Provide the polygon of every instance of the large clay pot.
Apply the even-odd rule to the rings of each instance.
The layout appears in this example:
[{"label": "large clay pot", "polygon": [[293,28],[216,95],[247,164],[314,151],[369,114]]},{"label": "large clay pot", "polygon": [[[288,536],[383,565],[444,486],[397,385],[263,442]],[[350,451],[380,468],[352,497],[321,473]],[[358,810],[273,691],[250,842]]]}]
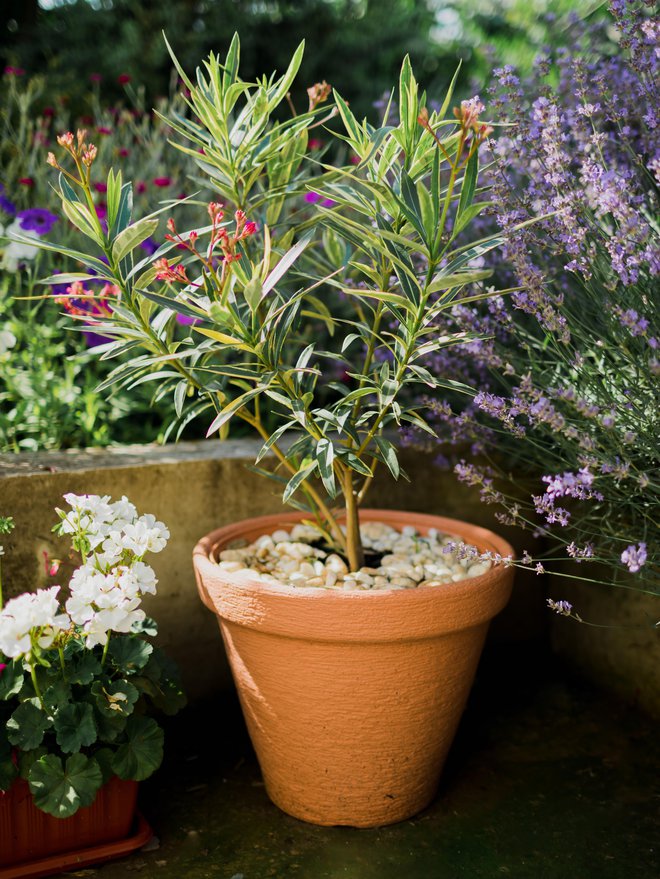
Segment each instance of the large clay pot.
[{"label": "large clay pot", "polygon": [[[413,815],[430,803],[471,687],[490,619],[504,607],[511,593],[513,568],[496,565],[483,575],[448,585],[396,591],[338,591],[315,588],[278,588],[223,572],[214,561],[218,552],[237,539],[252,540],[301,519],[296,513],[254,518],[217,530],[200,540],[193,553],[200,598],[217,616],[251,738],[259,760],[267,792],[276,805],[291,815],[316,824],[367,827],[397,822]],[[377,510],[362,511],[362,521],[381,521],[396,527],[412,525],[422,533],[432,528],[454,535],[484,550],[509,555],[513,549],[494,533],[459,521],[428,515]]]},{"label": "large clay pot", "polygon": [[30,877],[50,876],[66,869],[71,869],[121,856],[144,845],[151,836],[151,829],[140,816],[136,816],[137,782],[113,778],[99,790],[93,805],[81,809],[69,818],[59,819],[40,810],[35,806],[27,783],[19,778],[6,793],[0,792],[0,879],[20,879]]}]

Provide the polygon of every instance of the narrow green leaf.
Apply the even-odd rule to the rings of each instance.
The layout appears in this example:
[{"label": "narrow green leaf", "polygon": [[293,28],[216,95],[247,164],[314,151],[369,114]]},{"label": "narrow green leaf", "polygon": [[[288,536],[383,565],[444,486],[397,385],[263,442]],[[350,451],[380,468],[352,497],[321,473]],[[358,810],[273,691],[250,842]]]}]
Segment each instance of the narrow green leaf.
[{"label": "narrow green leaf", "polygon": [[155,232],[158,226],[158,219],[144,218],[129,226],[120,233],[113,242],[112,253],[114,261],[118,264],[124,257]]},{"label": "narrow green leaf", "polygon": [[462,65],[462,60],[460,60],[448,89],[442,105],[438,114],[438,119],[443,119],[445,116],[453,95],[455,87]]},{"label": "narrow green leaf", "polygon": [[401,472],[397,455],[393,444],[381,436],[374,436],[374,442],[382,455],[382,459],[392,474],[395,479],[398,479]]},{"label": "narrow green leaf", "polygon": [[457,212],[457,220],[469,208],[472,203],[477,181],[479,164],[478,149],[475,147],[466,167],[461,190]]},{"label": "narrow green leaf", "polygon": [[287,503],[291,497],[303,483],[316,469],[319,461],[315,460],[299,470],[288,482],[284,491],[283,498],[283,502]]},{"label": "narrow green leaf", "polygon": [[322,438],[317,442],[316,451],[316,457],[321,478],[328,494],[332,498],[336,497],[337,492],[333,467],[334,455],[334,448],[332,442],[326,438]]},{"label": "narrow green leaf", "polygon": [[264,391],[264,387],[261,386],[246,392],[233,400],[214,418],[206,433],[207,437],[216,431],[251,400]]},{"label": "narrow green leaf", "polygon": [[275,108],[286,96],[290,89],[300,67],[303,58],[305,46],[304,39],[298,46],[291,60],[287,69],[270,98],[269,103],[271,108]]}]

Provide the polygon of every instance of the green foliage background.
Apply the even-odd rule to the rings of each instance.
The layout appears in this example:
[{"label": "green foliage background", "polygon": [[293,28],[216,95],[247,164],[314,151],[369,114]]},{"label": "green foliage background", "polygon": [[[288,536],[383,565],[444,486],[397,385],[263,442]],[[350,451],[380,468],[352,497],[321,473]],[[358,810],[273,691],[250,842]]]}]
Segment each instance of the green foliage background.
[{"label": "green foliage background", "polygon": [[30,73],[48,72],[49,80],[76,102],[84,92],[90,72],[104,76],[104,91],[109,99],[122,93],[116,77],[126,73],[153,98],[167,93],[172,69],[160,31],[165,31],[185,70],[192,70],[210,50],[224,52],[235,30],[241,34],[243,73],[247,79],[263,71],[282,70],[301,39],[307,40],[307,50],[299,82],[308,84],[325,79],[344,94],[359,117],[370,112],[374,98],[388,88],[404,54],[409,53],[416,72],[431,97],[448,83],[459,59],[464,62],[463,89],[485,80],[494,54],[499,61],[528,67],[540,46],[570,24],[554,27],[553,19],[563,19],[571,11],[582,16],[599,13],[604,0],[358,0],[139,0],[6,0],[0,46],[6,64],[20,65]]}]

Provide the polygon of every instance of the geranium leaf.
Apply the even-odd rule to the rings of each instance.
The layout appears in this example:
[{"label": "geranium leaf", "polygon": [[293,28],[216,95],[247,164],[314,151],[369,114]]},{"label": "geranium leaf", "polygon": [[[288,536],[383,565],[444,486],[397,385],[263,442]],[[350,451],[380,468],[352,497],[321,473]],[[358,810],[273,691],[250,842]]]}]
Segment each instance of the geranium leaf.
[{"label": "geranium leaf", "polygon": [[91,704],[67,704],[56,711],[54,719],[54,727],[58,744],[65,753],[71,753],[78,752],[83,747],[94,743],[98,737]]},{"label": "geranium leaf", "polygon": [[28,781],[35,804],[38,808],[57,818],[66,818],[74,814],[79,808],[91,805],[103,781],[101,769],[95,759],[77,753],[68,758],[65,763],[58,757],[52,754],[41,757],[31,768]]},{"label": "geranium leaf", "polygon": [[51,721],[47,714],[36,704],[36,700],[29,700],[18,706],[7,723],[7,735],[10,742],[22,750],[28,750],[38,747],[42,742],[45,731],[50,725]]},{"label": "geranium leaf", "polygon": [[163,732],[154,719],[141,716],[131,716],[128,721],[126,727],[126,734],[128,741],[119,747],[112,761],[112,767],[117,776],[123,779],[143,780],[151,775],[159,766],[162,761],[163,753]]},{"label": "geranium leaf", "polygon": [[70,683],[85,685],[91,683],[101,670],[101,666],[97,657],[89,651],[85,651],[71,658],[67,668],[67,676]]},{"label": "geranium leaf", "polygon": [[17,767],[12,757],[12,748],[6,736],[6,730],[0,723],[0,790],[7,791],[11,786],[18,773]]},{"label": "geranium leaf", "polygon": [[134,706],[140,696],[136,687],[128,681],[120,680],[102,684],[99,680],[92,685],[92,692],[95,697],[95,703],[100,713],[107,717],[122,716],[127,716],[131,714]]},{"label": "geranium leaf", "polygon": [[108,654],[112,661],[123,674],[133,674],[146,665],[153,650],[153,646],[144,640],[129,635],[125,636],[113,637],[109,644]]},{"label": "geranium leaf", "polygon": [[60,678],[57,678],[54,683],[45,690],[43,694],[44,704],[49,711],[54,711],[70,701],[71,697],[71,688],[69,684]]},{"label": "geranium leaf", "polygon": [[7,700],[19,693],[22,688],[24,679],[23,661],[14,659],[7,663],[0,673],[0,700]]}]

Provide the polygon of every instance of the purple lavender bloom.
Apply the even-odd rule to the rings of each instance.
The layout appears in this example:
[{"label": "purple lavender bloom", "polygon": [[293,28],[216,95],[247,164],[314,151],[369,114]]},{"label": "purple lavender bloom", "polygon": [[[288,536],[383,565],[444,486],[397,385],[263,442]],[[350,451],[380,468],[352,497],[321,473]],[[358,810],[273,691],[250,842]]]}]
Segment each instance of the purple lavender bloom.
[{"label": "purple lavender bloom", "polygon": [[23,230],[28,231],[33,231],[40,235],[48,234],[59,218],[45,209],[37,208],[31,208],[19,212],[17,215],[20,220],[20,225]]},{"label": "purple lavender bloom", "polygon": [[548,607],[560,615],[571,616],[573,607],[571,603],[565,600],[555,601],[551,599],[547,599],[547,603]]},{"label": "purple lavender bloom", "polygon": [[621,554],[621,562],[628,567],[629,572],[634,573],[638,572],[642,566],[647,562],[647,550],[646,543],[640,542],[637,547],[633,544],[629,545]]}]

